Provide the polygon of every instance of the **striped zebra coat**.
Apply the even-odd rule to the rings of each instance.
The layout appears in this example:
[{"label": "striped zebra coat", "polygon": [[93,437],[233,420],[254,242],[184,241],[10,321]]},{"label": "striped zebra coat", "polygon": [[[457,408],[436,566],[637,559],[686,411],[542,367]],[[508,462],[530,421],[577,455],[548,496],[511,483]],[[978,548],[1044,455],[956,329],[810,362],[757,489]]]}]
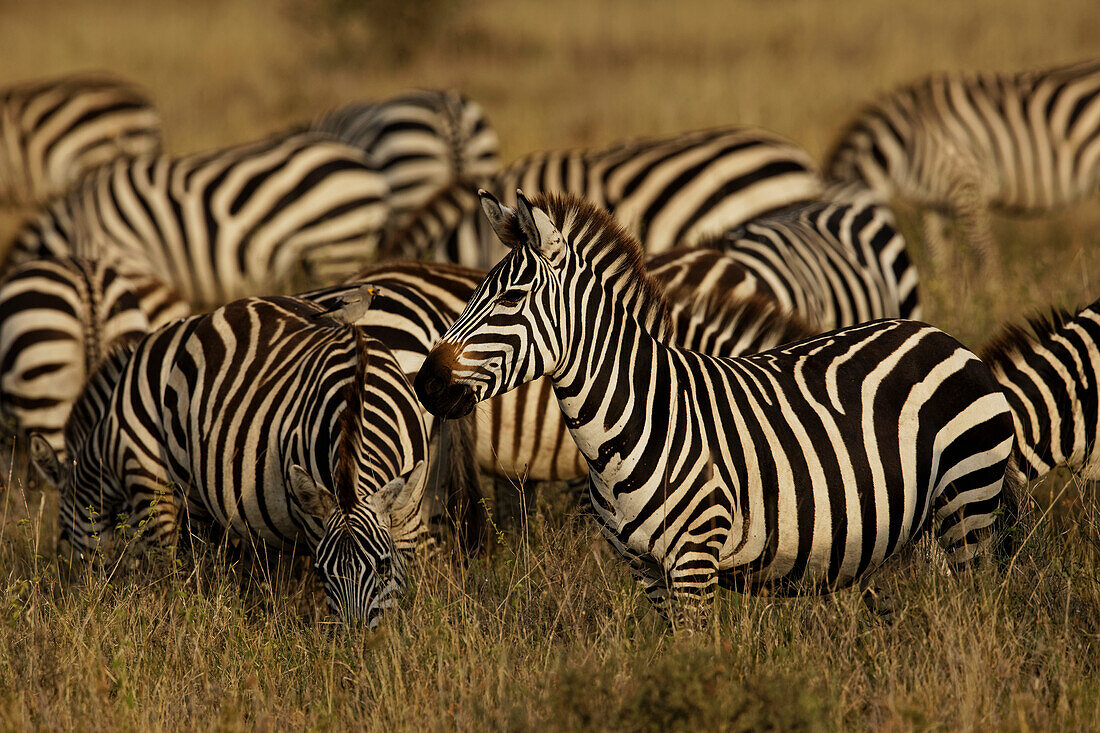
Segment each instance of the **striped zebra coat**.
[{"label": "striped zebra coat", "polygon": [[[392,355],[382,344],[324,314],[315,304],[291,298],[274,297],[239,300],[205,316],[186,319],[149,334],[135,347],[105,407],[91,424],[71,422],[66,432],[75,465],[63,473],[39,440],[32,454],[45,472],[61,479],[61,537],[85,555],[95,548],[94,538],[110,543],[118,511],[127,509],[133,526],[144,527],[146,542],[165,543],[174,534],[180,504],[199,519],[211,519],[236,534],[254,536],[273,546],[312,552],[331,607],[343,617],[375,622],[403,584],[406,562],[427,537],[421,502],[425,476],[426,440],[418,403]],[[98,405],[101,378],[95,375],[87,401]],[[86,418],[97,411],[78,403],[73,415]],[[180,487],[173,496],[166,486]]]},{"label": "striped zebra coat", "polygon": [[[620,142],[605,148],[538,152],[511,163],[488,187],[509,199],[517,187],[544,193],[573,193],[611,212],[650,252],[658,253],[677,245],[691,246],[707,235],[721,232],[765,213],[820,195],[823,184],[809,155],[788,140],[768,132],[750,128],[728,127]],[[487,269],[507,252],[483,225],[475,194],[477,181],[459,181],[454,190],[442,192],[437,202],[413,218],[392,248],[398,251],[432,253],[443,260]]]},{"label": "striped zebra coat", "polygon": [[160,117],[149,98],[130,83],[106,74],[75,74],[63,77],[26,83],[0,90],[0,204],[23,206],[41,203],[65,191],[86,172],[116,159],[158,153],[161,144]]},{"label": "striped zebra coat", "polygon": [[946,263],[948,252],[941,212],[957,214],[970,242],[995,264],[996,254],[989,226],[988,207],[993,206],[1010,211],[1041,212],[1094,195],[1100,188],[1100,61],[1096,60],[1011,75],[950,73],[933,75],[897,89],[869,105],[847,125],[828,156],[825,168],[828,177],[844,181],[860,181],[886,196],[896,195],[928,209],[925,235],[937,265]]},{"label": "striped zebra coat", "polygon": [[1075,314],[1056,310],[1047,318],[1033,318],[1027,327],[1009,326],[982,350],[982,356],[1003,388],[1014,418],[1021,467],[1033,477],[1041,477],[1059,465],[1067,466],[1089,480],[1100,480],[1100,325],[1100,304],[1099,300]]},{"label": "striped zebra coat", "polygon": [[668,345],[667,304],[644,270],[639,244],[602,212],[576,199],[553,197],[530,204],[520,195],[517,213],[486,196],[486,212],[511,252],[484,280],[464,311],[426,360],[415,382],[418,397],[434,413],[454,417],[470,411],[474,404],[543,375],[549,376],[570,432],[590,467],[590,491],[603,533],[631,565],[653,601],[662,607],[671,599],[694,615],[718,583],[740,589],[769,588],[779,592],[828,591],[859,580],[931,527],[954,565],[968,564],[989,542],[997,511],[1008,504],[1004,485],[1013,443],[1012,419],[1001,389],[981,361],[944,333],[914,321],[884,320],[825,334],[748,357],[718,359]]},{"label": "striped zebra coat", "polygon": [[350,104],[326,113],[312,122],[310,129],[330,135],[349,145],[365,152],[368,165],[384,177],[390,192],[387,201],[390,208],[391,224],[402,224],[409,213],[425,205],[432,196],[460,177],[483,182],[500,171],[499,139],[479,104],[454,91],[425,89],[411,92],[379,102]]},{"label": "striped zebra coat", "polygon": [[214,307],[237,297],[285,292],[306,284],[326,284],[344,279],[372,260],[387,216],[385,181],[367,167],[361,152],[316,134],[298,134],[185,157],[151,156],[118,161],[87,176],[80,185],[52,203],[21,229],[7,262],[16,263],[32,258],[76,255],[92,259],[123,258],[129,266],[164,279],[198,309]]},{"label": "striped zebra coat", "polygon": [[798,204],[752,220],[723,234],[700,241],[699,248],[722,254],[698,257],[694,269],[697,277],[715,279],[730,266],[754,279],[757,292],[765,295],[824,330],[849,326],[884,317],[921,318],[921,309],[918,294],[918,275],[890,210],[875,193],[858,184],[829,187],[820,199]]},{"label": "striped zebra coat", "polygon": [[117,345],[136,340],[152,329],[189,314],[189,308],[168,287],[145,275],[129,273],[119,264],[74,258],[29,261],[13,270],[0,286],[0,412],[17,431],[40,434],[64,458],[63,427],[86,379]]}]

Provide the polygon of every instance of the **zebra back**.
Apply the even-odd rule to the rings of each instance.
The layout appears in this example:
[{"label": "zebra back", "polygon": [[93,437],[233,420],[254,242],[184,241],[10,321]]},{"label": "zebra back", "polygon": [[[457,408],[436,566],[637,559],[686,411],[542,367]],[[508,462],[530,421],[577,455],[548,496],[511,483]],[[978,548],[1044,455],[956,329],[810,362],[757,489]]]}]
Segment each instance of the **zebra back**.
[{"label": "zebra back", "polygon": [[169,289],[144,275],[136,283],[113,263],[73,258],[31,261],[13,270],[0,287],[0,411],[21,431],[38,433],[56,450],[64,453],[63,428],[87,376],[93,373],[105,356],[118,346],[134,340],[163,323],[185,315],[188,309]]},{"label": "zebra back", "polygon": [[1041,477],[1058,465],[1063,465],[1080,472],[1087,479],[1100,479],[1100,326],[1100,300],[1074,314],[1063,310],[1052,311],[1049,316],[1031,318],[1026,326],[1008,325],[982,349],[981,355],[1001,385],[1012,412],[1022,466],[1033,478]]},{"label": "zebra back", "polygon": [[384,176],[390,191],[389,203],[393,222],[400,225],[410,212],[423,206],[437,192],[459,178],[481,181],[495,175],[500,167],[498,138],[481,105],[454,91],[425,89],[411,92],[380,102],[351,104],[334,110],[314,120],[311,129],[326,133],[366,153],[368,164]]},{"label": "zebra back", "polygon": [[75,74],[69,76],[26,83],[0,90],[0,204],[24,206],[39,203],[64,191],[89,170],[116,159],[159,152],[161,142],[160,117],[149,98],[132,84],[107,74]]},{"label": "zebra back", "polygon": [[296,134],[185,157],[151,156],[116,161],[93,172],[65,196],[58,198],[22,228],[9,256],[9,263],[32,257],[75,255],[96,259],[122,257],[129,267],[157,278],[164,277],[198,309],[252,294],[286,291],[307,283],[324,284],[347,277],[373,258],[387,214],[385,181],[367,167],[361,152],[317,134]]}]

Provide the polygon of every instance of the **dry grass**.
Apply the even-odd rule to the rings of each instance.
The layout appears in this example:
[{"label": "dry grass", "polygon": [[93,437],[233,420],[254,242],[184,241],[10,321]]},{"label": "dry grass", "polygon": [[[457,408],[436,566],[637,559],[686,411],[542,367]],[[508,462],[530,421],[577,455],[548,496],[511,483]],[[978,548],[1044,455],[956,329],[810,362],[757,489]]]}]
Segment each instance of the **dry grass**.
[{"label": "dry grass", "polygon": [[[584,729],[917,728],[1100,729],[1100,508],[1095,487],[1060,474],[1033,489],[1050,508],[1011,568],[951,579],[915,559],[883,572],[880,583],[902,606],[893,624],[879,622],[852,595],[790,601],[722,595],[715,621],[706,635],[670,638],[588,524],[559,511],[542,511],[525,537],[510,537],[489,560],[424,568],[403,608],[375,635],[338,631],[327,624],[315,587],[299,567],[234,559],[215,549],[87,577],[64,578],[53,560],[53,499],[31,491],[5,491],[0,516],[0,728],[296,727]],[[370,16],[346,16],[335,32],[324,9],[303,1],[195,0],[187,4],[0,0],[1,83],[88,67],[112,69],[146,84],[164,111],[168,149],[181,152],[245,140],[300,120],[345,100],[381,97],[411,86],[459,86],[487,107],[509,158],[534,148],[604,142],[622,137],[734,122],[757,124],[785,133],[820,155],[847,114],[875,91],[935,68],[1022,68],[1100,54],[1100,6],[1093,2],[1015,0],[906,5],[878,1],[654,2],[464,3],[431,45],[397,62]],[[1007,273],[998,290],[974,280],[965,267],[924,281],[927,319],[978,347],[1000,322],[1052,304],[1075,306],[1100,296],[1100,200],[1046,218],[996,221]],[[917,241],[912,212],[901,212],[906,231]]]}]

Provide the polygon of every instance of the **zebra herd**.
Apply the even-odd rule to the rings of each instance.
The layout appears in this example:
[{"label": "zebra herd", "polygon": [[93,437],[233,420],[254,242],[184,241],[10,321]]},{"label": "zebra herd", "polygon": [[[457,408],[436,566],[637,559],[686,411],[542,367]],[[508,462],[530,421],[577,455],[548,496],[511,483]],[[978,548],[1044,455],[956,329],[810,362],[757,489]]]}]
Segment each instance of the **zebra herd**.
[{"label": "zebra herd", "polygon": [[138,547],[173,546],[180,532],[212,530],[311,555],[334,614],[373,626],[398,597],[415,556],[430,558],[448,536],[474,552],[487,534],[479,473],[495,481],[495,519],[515,516],[528,488],[545,481],[581,482],[603,535],[627,562],[657,608],[674,622],[702,619],[716,587],[783,593],[824,593],[858,583],[925,534],[935,536],[953,568],[1011,549],[1025,481],[1063,465],[1100,479],[1100,304],[1007,328],[977,354],[921,319],[918,273],[889,204],[902,198],[922,208],[934,264],[949,261],[944,214],[958,216],[961,234],[996,279],[999,259],[988,226],[989,206],[1040,211],[1093,194],[1100,188],[1100,63],[1090,62],[1012,76],[940,74],[890,93],[856,115],[837,140],[822,172],[797,144],[762,129],[730,127],[624,141],[597,148],[532,153],[502,168],[498,140],[481,105],[454,92],[426,90],[338,109],[257,142],[182,157],[161,151],[159,114],[144,93],[111,76],[77,76],[16,87],[0,94],[0,202],[27,210],[7,254],[0,286],[0,415],[42,479],[59,490],[59,549],[74,562],[120,553],[119,516],[140,529]]}]

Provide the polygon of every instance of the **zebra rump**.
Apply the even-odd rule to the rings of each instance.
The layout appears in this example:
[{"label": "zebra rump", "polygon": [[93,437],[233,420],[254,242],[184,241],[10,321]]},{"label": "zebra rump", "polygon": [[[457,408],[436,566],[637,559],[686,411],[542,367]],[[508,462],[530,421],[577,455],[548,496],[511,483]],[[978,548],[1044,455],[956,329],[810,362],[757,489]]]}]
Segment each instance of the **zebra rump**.
[{"label": "zebra rump", "polygon": [[161,143],[160,117],[149,98],[133,85],[111,75],[100,74],[78,74],[26,83],[0,90],[0,204],[24,206],[40,203],[65,191],[86,172],[116,159],[158,153]]},{"label": "zebra rump", "polygon": [[186,315],[190,311],[172,290],[143,274],[124,275],[125,268],[110,263],[74,258],[29,261],[13,270],[0,286],[0,412],[18,431],[39,433],[60,455],[65,456],[63,430],[70,410],[87,378],[94,372],[104,357],[120,344],[136,340],[151,329]]}]

